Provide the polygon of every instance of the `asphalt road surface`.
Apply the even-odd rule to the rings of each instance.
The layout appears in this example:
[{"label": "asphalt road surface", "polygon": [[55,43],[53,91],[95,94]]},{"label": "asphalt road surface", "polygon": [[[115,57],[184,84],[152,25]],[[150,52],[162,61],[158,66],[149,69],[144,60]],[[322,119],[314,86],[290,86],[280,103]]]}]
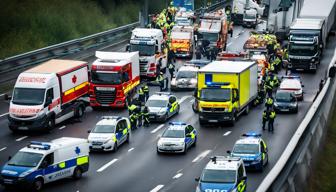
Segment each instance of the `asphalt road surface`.
[{"label": "asphalt road surface", "polygon": [[[217,155],[226,155],[226,150],[231,150],[236,140],[244,133],[251,130],[261,131],[261,115],[264,107],[253,108],[248,115],[241,116],[234,127],[216,125],[203,127],[199,124],[197,115],[191,109],[192,92],[175,92],[181,103],[181,109],[179,114],[168,121],[182,121],[192,124],[199,132],[197,146],[192,148],[184,155],[173,154],[165,155],[157,155],[156,150],[157,141],[164,128],[161,123],[153,124],[148,128],[142,128],[132,131],[130,143],[122,145],[116,153],[109,152],[105,153],[90,153],[90,168],[88,173],[84,174],[82,179],[77,181],[66,179],[46,185],[43,191],[54,192],[62,191],[67,192],[103,192],[107,191],[134,192],[162,191],[183,192],[195,191],[196,185],[194,178],[200,176],[202,170],[208,161],[210,156]],[[336,37],[331,37],[319,69],[316,74],[306,73],[300,73],[304,85],[305,99],[299,105],[299,110],[298,114],[278,115],[275,121],[275,129],[274,133],[263,132],[263,137],[269,147],[269,163],[263,172],[248,172],[247,191],[254,191],[275,164],[309,108],[317,92],[320,79],[324,77],[327,66],[331,59],[336,42]],[[87,130],[91,129],[103,115],[116,115],[125,116],[129,113],[125,110],[107,110],[93,111],[89,107],[82,121],[78,122],[71,120],[59,125],[50,134],[14,134],[8,129],[6,112],[8,112],[8,103],[0,100],[0,164],[3,165],[7,160],[9,155],[13,155],[32,140],[47,141],[61,137],[73,137],[88,138]],[[233,37],[229,39],[228,50],[233,51],[241,51],[244,43],[249,35],[249,30],[241,27],[235,27]],[[150,87],[151,95],[160,89],[157,87]],[[100,172],[96,171],[107,164],[110,164]],[[124,46],[116,48],[124,51]],[[92,63],[92,57],[87,60]],[[4,191],[4,188],[0,187],[0,191]],[[179,60],[178,65],[184,62]]]}]

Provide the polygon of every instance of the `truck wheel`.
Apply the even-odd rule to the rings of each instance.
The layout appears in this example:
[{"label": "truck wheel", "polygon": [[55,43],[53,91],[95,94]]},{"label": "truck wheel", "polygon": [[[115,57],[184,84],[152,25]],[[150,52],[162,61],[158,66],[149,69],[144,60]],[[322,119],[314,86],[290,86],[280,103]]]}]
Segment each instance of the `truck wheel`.
[{"label": "truck wheel", "polygon": [[42,179],[40,178],[36,179],[33,183],[32,190],[35,191],[41,191],[43,187],[44,184]]},{"label": "truck wheel", "polygon": [[247,105],[245,109],[245,110],[244,114],[247,115],[248,115],[250,108],[249,110],[249,105]]},{"label": "truck wheel", "polygon": [[48,121],[47,126],[48,131],[54,129],[55,125],[55,118],[54,117],[50,117]]},{"label": "truck wheel", "polygon": [[78,106],[78,107],[76,111],[75,116],[76,118],[80,118],[83,117],[85,109],[83,105],[82,105]]},{"label": "truck wheel", "polygon": [[72,175],[73,179],[77,180],[81,178],[82,176],[82,170],[78,167],[77,167],[74,169],[73,176]]}]

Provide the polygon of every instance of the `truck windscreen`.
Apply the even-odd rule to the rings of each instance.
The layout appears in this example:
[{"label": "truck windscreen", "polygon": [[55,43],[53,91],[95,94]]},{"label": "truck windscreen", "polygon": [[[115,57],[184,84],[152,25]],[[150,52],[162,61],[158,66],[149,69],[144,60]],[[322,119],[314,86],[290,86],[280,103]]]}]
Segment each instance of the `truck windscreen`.
[{"label": "truck windscreen", "polygon": [[13,104],[24,105],[40,105],[44,103],[45,91],[45,89],[26,88],[15,88],[13,94],[13,101],[12,99]]},{"label": "truck windscreen", "polygon": [[244,19],[252,19],[250,20],[254,19],[255,20],[256,19],[256,15],[252,14],[244,14]]},{"label": "truck windscreen", "polygon": [[139,55],[142,56],[150,56],[155,55],[155,45],[149,45],[135,44],[131,44],[130,49],[131,52],[134,52],[139,51]]},{"label": "truck windscreen", "polygon": [[196,78],[197,72],[195,71],[179,71],[177,74],[176,78],[179,79],[185,78],[189,79],[192,78]]},{"label": "truck windscreen", "polygon": [[200,99],[204,101],[219,101],[223,102],[230,101],[231,99],[231,90],[227,88],[204,88],[203,90],[202,88],[200,95]]},{"label": "truck windscreen", "polygon": [[303,56],[314,56],[316,54],[317,50],[317,45],[303,44],[298,44],[290,43],[289,48],[289,53],[290,55]]},{"label": "truck windscreen", "polygon": [[217,33],[203,33],[201,34],[204,41],[205,40],[209,40],[211,42],[217,42],[219,37],[219,34]]},{"label": "truck windscreen", "polygon": [[92,71],[91,74],[91,79],[93,83],[98,84],[109,84],[116,85],[121,84],[121,77],[120,73],[106,73],[94,71]]}]

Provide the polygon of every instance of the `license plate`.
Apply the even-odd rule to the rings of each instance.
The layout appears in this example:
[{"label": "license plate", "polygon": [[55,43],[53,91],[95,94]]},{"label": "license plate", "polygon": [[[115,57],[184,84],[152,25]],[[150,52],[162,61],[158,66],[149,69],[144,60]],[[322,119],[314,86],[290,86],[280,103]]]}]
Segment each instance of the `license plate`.
[{"label": "license plate", "polygon": [[18,127],[19,130],[28,130],[28,127],[27,127],[21,126],[23,127]]},{"label": "license plate", "polygon": [[213,123],[218,122],[218,120],[209,120],[209,122]]},{"label": "license plate", "polygon": [[149,116],[149,118],[155,118],[155,116]]},{"label": "license plate", "polygon": [[286,112],[290,111],[288,110],[290,109],[281,109],[281,111]]},{"label": "license plate", "polygon": [[101,106],[106,107],[110,106],[107,104],[101,104]]},{"label": "license plate", "polygon": [[13,180],[9,179],[4,179],[4,183],[7,184],[13,184]]},{"label": "license plate", "polygon": [[93,145],[92,148],[97,149],[101,149],[101,146],[97,145]]}]

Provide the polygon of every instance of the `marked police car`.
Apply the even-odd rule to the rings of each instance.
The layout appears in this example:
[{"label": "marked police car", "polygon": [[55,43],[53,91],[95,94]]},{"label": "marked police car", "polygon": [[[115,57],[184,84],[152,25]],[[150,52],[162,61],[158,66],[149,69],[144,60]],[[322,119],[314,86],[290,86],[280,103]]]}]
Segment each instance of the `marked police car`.
[{"label": "marked police car", "polygon": [[202,171],[201,177],[195,179],[198,183],[196,190],[196,192],[245,192],[246,190],[247,178],[245,169],[243,161],[238,157],[232,157],[216,156],[211,158],[211,160]]},{"label": "marked police car", "polygon": [[167,127],[158,141],[157,146],[157,151],[158,153],[165,152],[175,152],[186,153],[187,149],[192,146],[195,146],[197,141],[197,133],[196,129],[192,126],[188,124],[180,122],[171,122],[170,121],[168,129]]},{"label": "marked police car", "polygon": [[179,113],[180,107],[180,106],[177,100],[177,97],[172,94],[168,92],[158,92],[151,96],[150,96],[146,103],[147,108],[148,106],[149,112],[149,117],[150,121],[158,121],[165,122],[166,120],[174,115]]},{"label": "marked police car", "polygon": [[124,117],[114,116],[103,116],[101,120],[97,123],[94,129],[88,131],[89,133],[88,139],[90,146],[90,150],[115,151],[113,152],[117,151],[118,147],[122,144],[129,141],[130,135],[130,123],[128,119],[129,118]]},{"label": "marked police car", "polygon": [[174,90],[192,90],[196,88],[197,84],[197,72],[199,68],[197,66],[190,64],[186,64],[182,66],[181,66],[178,71],[176,75],[177,76],[174,76],[171,82],[171,89]]},{"label": "marked police car", "polygon": [[89,146],[86,139],[63,137],[49,142],[36,142],[32,141],[29,145],[20,150],[2,167],[0,179],[1,184],[7,187],[11,186],[16,187],[21,187],[25,189],[29,188],[35,191],[40,191],[44,184],[64,178],[72,176],[75,180],[81,178],[83,172],[87,172],[89,167]]},{"label": "marked police car", "polygon": [[240,157],[244,162],[245,167],[247,168],[254,169],[262,171],[265,165],[266,166],[268,162],[268,150],[265,142],[261,139],[261,134],[253,132],[249,132],[244,134],[243,134],[241,138],[237,141],[236,142],[233,148],[233,152],[229,151],[227,152],[230,153],[232,157]]}]

